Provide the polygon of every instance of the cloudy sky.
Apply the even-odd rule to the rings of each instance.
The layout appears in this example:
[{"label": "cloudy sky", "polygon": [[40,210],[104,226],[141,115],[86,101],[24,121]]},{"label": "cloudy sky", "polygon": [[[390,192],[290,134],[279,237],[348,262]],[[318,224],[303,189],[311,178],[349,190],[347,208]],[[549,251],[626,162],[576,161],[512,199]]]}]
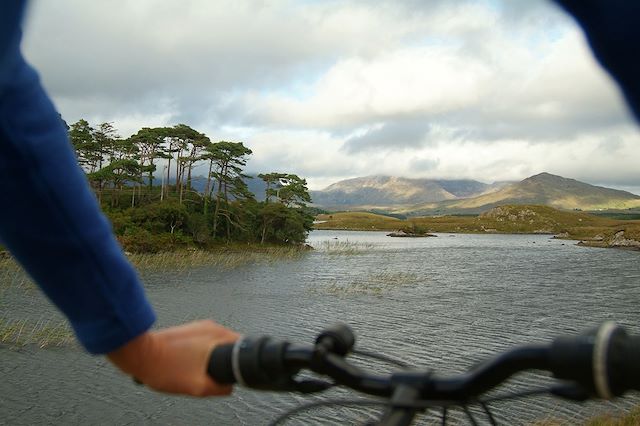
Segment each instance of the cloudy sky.
[{"label": "cloudy sky", "polygon": [[124,137],[143,127],[186,123],[216,140],[242,141],[254,151],[249,167],[250,172],[284,171],[306,177],[312,190],[321,188],[340,179],[377,174],[429,178],[469,178],[487,182],[521,179],[543,171],[640,193],[640,136],[615,86],[594,61],[579,29],[561,10],[545,0],[379,0],[112,0],[104,3],[81,0],[33,1],[25,31],[25,54],[40,71],[45,85],[68,123],[84,118],[94,124],[112,120]]}]

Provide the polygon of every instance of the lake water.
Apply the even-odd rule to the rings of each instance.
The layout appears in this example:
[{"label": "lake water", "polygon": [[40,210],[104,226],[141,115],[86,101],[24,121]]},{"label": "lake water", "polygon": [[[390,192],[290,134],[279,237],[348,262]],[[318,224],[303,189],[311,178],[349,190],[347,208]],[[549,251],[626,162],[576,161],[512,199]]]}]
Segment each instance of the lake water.
[{"label": "lake water", "polygon": [[[555,240],[543,235],[459,235],[439,234],[437,238],[391,238],[377,232],[313,231],[308,242],[317,249],[299,259],[243,266],[229,271],[203,267],[186,272],[144,274],[148,294],[156,308],[160,325],[170,325],[197,318],[212,318],[245,334],[268,334],[301,342],[311,342],[323,326],[339,321],[353,325],[359,348],[375,350],[442,373],[460,372],[486,357],[517,344],[546,342],[553,336],[578,332],[612,319],[634,333],[640,333],[640,252],[579,247],[570,241]],[[319,399],[288,394],[268,394],[239,389],[230,398],[201,400],[154,394],[131,383],[100,358],[90,357],[77,348],[41,349],[26,347],[16,349],[0,345],[0,424],[263,424],[302,402]],[[494,416],[504,424],[527,424],[536,419],[551,417],[573,423],[596,412],[616,410],[640,403],[636,396],[610,403],[576,404],[544,397],[494,405]],[[36,290],[23,289],[20,293],[5,291],[0,302],[3,317],[36,319],[59,317]],[[337,408],[317,410],[295,420],[293,424],[359,423],[371,417],[370,410]],[[527,373],[510,382],[510,386],[545,384],[545,377]],[[345,391],[333,390],[325,395],[331,398],[349,396]]]}]

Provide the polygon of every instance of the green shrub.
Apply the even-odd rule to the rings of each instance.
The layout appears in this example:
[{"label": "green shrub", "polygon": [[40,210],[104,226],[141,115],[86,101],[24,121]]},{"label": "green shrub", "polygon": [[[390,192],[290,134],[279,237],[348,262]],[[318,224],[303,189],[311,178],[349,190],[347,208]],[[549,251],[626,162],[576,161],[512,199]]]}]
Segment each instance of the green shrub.
[{"label": "green shrub", "polygon": [[191,239],[179,232],[174,234],[166,233],[153,233],[145,229],[138,228],[131,230],[123,235],[117,237],[124,250],[133,253],[154,253],[170,251],[183,247],[188,247],[191,243]]}]

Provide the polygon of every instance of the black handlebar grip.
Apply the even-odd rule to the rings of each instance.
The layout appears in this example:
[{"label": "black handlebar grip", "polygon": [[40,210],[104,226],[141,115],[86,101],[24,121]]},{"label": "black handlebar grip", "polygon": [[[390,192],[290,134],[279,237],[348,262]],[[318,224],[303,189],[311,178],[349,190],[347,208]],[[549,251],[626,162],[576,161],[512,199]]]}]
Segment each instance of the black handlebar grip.
[{"label": "black handlebar grip", "polygon": [[622,394],[628,390],[640,390],[640,337],[633,337],[628,335],[623,328],[611,322],[601,324],[598,329],[573,337],[562,337],[555,340],[551,346],[549,355],[550,369],[557,378],[579,382],[589,393],[604,399],[611,399]]},{"label": "black handlebar grip", "polygon": [[609,363],[608,367],[609,379],[611,390],[614,395],[619,395],[628,390],[640,390],[640,336],[629,336],[621,329],[611,337],[610,345],[608,353]]},{"label": "black handlebar grip", "polygon": [[593,367],[594,363],[593,358],[594,347],[598,330],[594,329],[580,335],[574,336],[564,336],[556,338],[553,342],[550,348],[549,355],[550,369],[556,378],[578,382],[591,394],[597,394],[596,385],[594,382]]},{"label": "black handlebar grip", "polygon": [[226,344],[224,345],[216,346],[210,356],[207,368],[207,372],[214,381],[219,384],[233,384],[237,382],[233,372],[232,359],[233,349],[236,344]]}]

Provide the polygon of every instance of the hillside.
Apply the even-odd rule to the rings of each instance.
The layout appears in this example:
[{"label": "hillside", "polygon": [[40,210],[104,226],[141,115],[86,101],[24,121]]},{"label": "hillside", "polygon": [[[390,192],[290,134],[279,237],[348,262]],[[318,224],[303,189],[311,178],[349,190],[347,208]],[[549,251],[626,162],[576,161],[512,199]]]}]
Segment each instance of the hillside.
[{"label": "hillside", "polygon": [[616,225],[621,222],[589,215],[585,213],[559,210],[547,206],[533,205],[506,205],[494,208],[478,216],[463,216],[413,217],[406,220],[402,220],[376,214],[359,212],[343,212],[321,215],[316,219],[322,222],[313,226],[317,229],[354,229],[365,230],[369,229],[384,230],[391,230],[400,229],[410,224],[415,224],[427,229],[431,232],[461,232],[484,233],[546,233],[551,234],[565,232],[569,229],[583,227],[607,227]]},{"label": "hillside", "polygon": [[511,184],[494,192],[467,199],[416,205],[399,210],[399,212],[412,215],[439,214],[450,212],[480,213],[498,205],[509,204],[528,204],[545,205],[560,209],[575,210],[626,209],[640,207],[640,196],[623,191],[591,185],[571,179],[546,173],[542,173],[528,178],[520,182]]},{"label": "hillside", "polygon": [[314,205],[321,206],[327,208],[343,209],[349,207],[372,208],[406,206],[422,203],[428,203],[459,199],[479,195],[491,190],[494,186],[472,180],[447,180],[415,179],[387,176],[369,176],[340,181],[331,185],[323,190],[310,192]]},{"label": "hillside", "polygon": [[[250,192],[253,193],[257,201],[265,201],[265,195],[266,185],[264,181],[255,175],[248,175],[244,180],[247,185]],[[193,190],[200,193],[204,193],[207,181],[206,177],[201,175],[193,176],[191,185]],[[174,185],[175,183],[175,178],[170,179],[169,184]],[[160,179],[156,178],[155,185],[160,185]]]}]

